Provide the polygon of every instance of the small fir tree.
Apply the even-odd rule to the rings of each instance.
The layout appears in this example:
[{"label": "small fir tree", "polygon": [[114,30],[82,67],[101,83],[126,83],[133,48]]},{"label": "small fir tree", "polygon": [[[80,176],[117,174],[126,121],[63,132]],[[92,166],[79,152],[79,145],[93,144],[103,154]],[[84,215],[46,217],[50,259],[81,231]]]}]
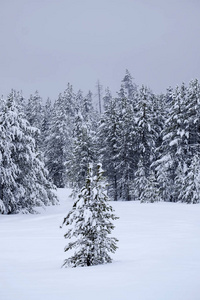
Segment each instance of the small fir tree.
[{"label": "small fir tree", "polygon": [[112,260],[108,253],[109,252],[114,253],[117,248],[116,243],[118,239],[108,236],[115,227],[111,221],[117,219],[113,212],[112,207],[108,204],[108,200],[105,183],[102,176],[103,174],[101,164],[98,164],[97,169],[97,176],[93,176],[92,171],[92,166],[90,163],[88,170],[88,175],[86,179],[85,185],[80,192],[75,203],[74,203],[73,207],[62,223],[68,227],[68,231],[64,236],[68,239],[73,239],[65,248],[65,253],[69,250],[75,250],[74,255],[64,261],[63,266],[68,267],[89,266],[107,263],[110,263]]}]

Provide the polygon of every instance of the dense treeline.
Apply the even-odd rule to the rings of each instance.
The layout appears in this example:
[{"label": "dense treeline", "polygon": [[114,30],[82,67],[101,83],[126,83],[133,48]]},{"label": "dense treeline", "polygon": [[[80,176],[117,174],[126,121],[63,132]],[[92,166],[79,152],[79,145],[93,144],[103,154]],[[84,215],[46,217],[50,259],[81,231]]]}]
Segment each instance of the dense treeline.
[{"label": "dense treeline", "polygon": [[[0,202],[1,211],[8,213],[18,211],[14,207],[15,198],[20,204],[20,211],[26,201],[18,200],[24,198],[35,203],[40,200],[30,200],[29,195],[16,197],[14,191],[20,191],[21,187],[26,185],[24,174],[34,173],[37,167],[47,180],[44,184],[35,174],[32,178],[32,182],[39,182],[41,189],[51,181],[58,187],[70,186],[76,194],[84,184],[86,178],[89,163],[97,164],[101,162],[109,184],[108,189],[109,196],[114,200],[139,200],[143,202],[166,201],[194,203],[199,202],[200,179],[199,173],[200,117],[200,85],[197,79],[191,81],[187,87],[184,83],[174,89],[169,88],[165,94],[156,95],[146,86],[137,87],[130,74],[127,70],[116,97],[112,97],[110,90],[106,89],[102,101],[103,108],[101,113],[95,109],[91,92],[84,96],[81,90],[75,93],[70,83],[52,104],[49,98],[45,104],[37,92],[25,101],[22,96],[13,91],[6,99],[1,99],[0,120],[1,133],[0,156],[1,163]],[[46,196],[47,201],[54,202],[50,196]],[[28,193],[32,195],[31,188]],[[33,162],[33,156],[37,162]]]}]

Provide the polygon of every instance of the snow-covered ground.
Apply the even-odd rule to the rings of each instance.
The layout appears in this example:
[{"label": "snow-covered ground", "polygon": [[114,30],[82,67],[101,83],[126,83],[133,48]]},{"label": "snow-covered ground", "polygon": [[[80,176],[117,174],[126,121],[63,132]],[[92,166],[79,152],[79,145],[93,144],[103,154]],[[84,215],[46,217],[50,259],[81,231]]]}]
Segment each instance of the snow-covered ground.
[{"label": "snow-covered ground", "polygon": [[63,249],[67,242],[63,237],[66,228],[59,228],[67,212],[71,207],[73,202],[69,197],[69,191],[60,189],[58,193],[61,202],[60,206],[47,208],[38,215],[20,215],[0,216],[0,300],[7,300],[126,300],[200,300],[200,205],[192,205],[168,203],[142,204],[135,202],[112,202],[113,206],[120,219],[115,222],[116,228],[112,235],[119,239],[117,252],[112,256],[114,260],[112,264],[90,267],[69,269],[60,267],[66,257]]}]

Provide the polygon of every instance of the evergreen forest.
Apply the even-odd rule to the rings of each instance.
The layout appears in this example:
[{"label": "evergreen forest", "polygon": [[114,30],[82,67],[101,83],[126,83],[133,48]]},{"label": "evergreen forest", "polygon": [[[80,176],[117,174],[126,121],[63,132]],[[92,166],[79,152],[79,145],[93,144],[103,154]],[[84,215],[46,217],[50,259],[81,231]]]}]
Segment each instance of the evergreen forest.
[{"label": "evergreen forest", "polygon": [[118,92],[114,97],[108,87],[104,92],[98,82],[98,106],[94,101],[94,97],[90,91],[86,95],[80,90],[76,93],[71,84],[67,85],[65,90],[56,99],[44,101],[37,91],[26,100],[21,93],[12,90],[8,96],[1,98],[0,107],[0,214],[27,213],[34,213],[34,206],[56,205],[58,201],[54,192],[56,188],[70,187],[76,196],[86,181],[89,163],[95,166],[101,163],[108,183],[107,190],[110,199],[116,201],[125,201],[138,200],[142,202],[153,202],[158,201],[194,203],[200,203],[200,85],[197,79],[189,81],[188,85],[183,83],[175,88],[168,88],[165,94],[156,95],[147,86],[137,86],[128,70],[123,78]]}]

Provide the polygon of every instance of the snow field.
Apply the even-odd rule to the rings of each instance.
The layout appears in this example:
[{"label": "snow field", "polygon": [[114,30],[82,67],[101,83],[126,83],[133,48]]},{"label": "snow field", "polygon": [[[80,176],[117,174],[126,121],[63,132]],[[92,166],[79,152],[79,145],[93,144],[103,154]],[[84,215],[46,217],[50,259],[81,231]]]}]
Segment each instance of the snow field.
[{"label": "snow field", "polygon": [[140,204],[139,202],[112,202],[116,215],[121,218],[115,222],[116,227],[112,235],[119,239],[119,248],[113,256],[113,264],[81,268],[60,268],[67,254],[63,250],[67,242],[63,236],[67,227],[60,229],[63,219],[72,206],[73,202],[69,197],[69,190],[63,189],[58,189],[58,195],[61,202],[59,206],[49,207],[44,211],[40,209],[41,214],[35,215],[18,215],[0,216],[0,300],[42,300],[46,299],[51,300],[141,300],[200,300],[200,205],[190,205],[175,203]]}]

